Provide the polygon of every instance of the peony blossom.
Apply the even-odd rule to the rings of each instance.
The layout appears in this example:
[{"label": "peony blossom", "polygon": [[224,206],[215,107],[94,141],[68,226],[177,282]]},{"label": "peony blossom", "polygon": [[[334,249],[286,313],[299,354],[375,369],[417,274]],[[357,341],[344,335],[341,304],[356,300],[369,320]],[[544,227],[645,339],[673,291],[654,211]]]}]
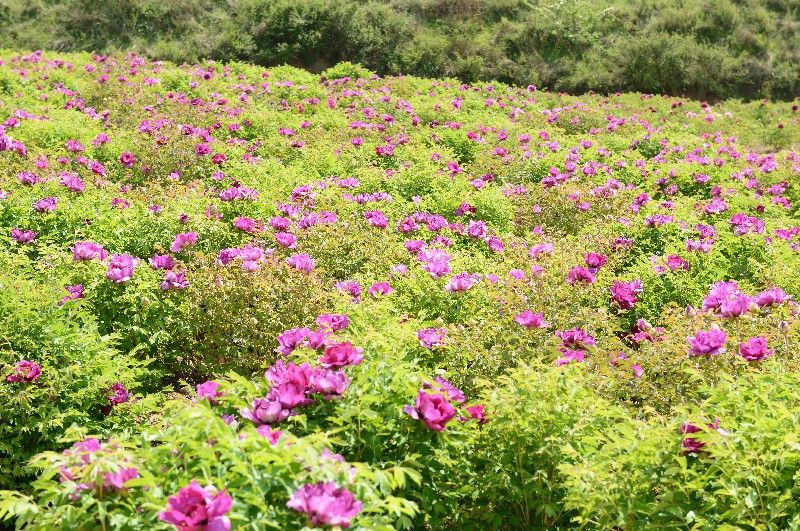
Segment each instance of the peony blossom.
[{"label": "peony blossom", "polygon": [[231,525],[230,520],[225,514],[232,508],[232,498],[224,490],[217,493],[213,487],[202,488],[194,479],[189,485],[180,489],[176,495],[168,497],[168,510],[159,513],[158,518],[165,522],[173,524],[180,530],[191,531],[228,531]]},{"label": "peony blossom", "polygon": [[358,365],[364,360],[361,347],[355,347],[349,342],[345,342],[327,346],[323,355],[319,360],[322,366],[328,368],[342,367],[350,365]]},{"label": "peony blossom", "polygon": [[530,310],[526,310],[515,316],[514,319],[517,323],[523,326],[528,327],[546,328],[550,325],[544,321],[542,313],[535,314]]},{"label": "peony blossom", "polygon": [[439,393],[429,393],[421,388],[417,394],[416,404],[416,408],[406,404],[403,409],[405,413],[415,419],[422,420],[431,430],[438,431],[444,431],[448,422],[454,418],[456,413],[453,407],[443,394]]},{"label": "peony blossom", "polygon": [[176,253],[180,251],[188,248],[196,244],[198,235],[194,232],[185,232],[177,235],[170,247],[170,252]]},{"label": "peony blossom", "polygon": [[739,345],[739,353],[745,361],[760,361],[773,354],[774,354],[774,349],[767,349],[767,340],[761,336],[753,337],[744,342]]},{"label": "peony blossom", "polygon": [[334,482],[322,482],[314,484],[306,484],[297,491],[285,505],[290,508],[307,515],[311,526],[337,526],[346,528],[350,526],[350,520],[356,516],[363,508],[362,502],[356,500],[351,492],[342,487],[337,487]]},{"label": "peony blossom", "polygon": [[711,356],[721,354],[725,352],[724,344],[727,338],[726,333],[721,330],[716,329],[712,329],[708,331],[698,331],[694,338],[686,338],[690,345],[689,354],[694,356],[707,355]]},{"label": "peony blossom", "polygon": [[103,260],[108,256],[108,252],[104,250],[102,246],[92,242],[85,241],[83,242],[77,242],[73,248],[73,258],[76,261],[91,260]]},{"label": "peony blossom", "polygon": [[11,382],[21,382],[30,383],[35,381],[41,374],[41,370],[39,365],[33,362],[26,360],[22,360],[17,362],[13,373],[12,373],[6,377],[6,381]]},{"label": "peony blossom", "polygon": [[446,337],[446,330],[442,328],[429,328],[418,330],[417,335],[420,345],[428,349],[432,349],[443,344]]},{"label": "peony blossom", "polygon": [[116,283],[121,283],[130,281],[132,277],[135,268],[139,260],[128,254],[120,254],[111,256],[105,276]]}]

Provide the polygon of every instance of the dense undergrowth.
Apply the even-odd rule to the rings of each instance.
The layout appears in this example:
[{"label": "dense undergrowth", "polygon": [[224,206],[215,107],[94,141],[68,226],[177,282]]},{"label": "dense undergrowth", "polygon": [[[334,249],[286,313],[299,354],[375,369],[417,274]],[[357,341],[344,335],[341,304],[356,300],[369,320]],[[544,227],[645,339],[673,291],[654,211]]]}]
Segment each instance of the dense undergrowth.
[{"label": "dense undergrowth", "polygon": [[0,68],[0,519],[18,529],[293,529],[350,525],[354,529],[799,529],[800,432],[798,227],[800,123],[796,103],[726,101],[718,104],[643,94],[573,96],[499,84],[468,85],[445,79],[381,77],[348,62],[316,75],[292,67],[264,68],[240,63],[175,66],[137,57],[5,53]]},{"label": "dense undergrowth", "polygon": [[530,84],[570,93],[632,91],[717,100],[730,97],[791,99],[800,92],[800,0],[258,0],[5,0],[0,6],[0,47],[68,51],[137,51],[158,59],[192,63],[204,58],[245,61],[271,67],[285,63],[319,72],[342,61],[358,62],[382,75],[402,73],[428,77],[454,77],[464,81],[493,80],[525,86]]}]

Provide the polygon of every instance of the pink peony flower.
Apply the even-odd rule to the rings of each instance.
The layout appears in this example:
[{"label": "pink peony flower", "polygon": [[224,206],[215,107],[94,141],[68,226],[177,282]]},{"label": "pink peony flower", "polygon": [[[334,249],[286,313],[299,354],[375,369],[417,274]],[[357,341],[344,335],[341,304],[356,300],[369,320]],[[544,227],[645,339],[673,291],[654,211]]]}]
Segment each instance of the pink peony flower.
[{"label": "pink peony flower", "polygon": [[176,253],[180,251],[188,248],[196,244],[198,235],[194,232],[188,232],[184,233],[178,234],[173,242],[170,247],[170,252]]},{"label": "pink peony flower", "polygon": [[417,396],[416,403],[416,408],[409,405],[404,406],[403,411],[413,418],[418,420],[422,420],[431,430],[438,431],[444,431],[448,422],[454,418],[456,413],[453,407],[443,394],[439,393],[429,393],[422,389],[420,389]]},{"label": "pink peony flower", "polygon": [[17,362],[13,373],[12,373],[6,377],[6,381],[11,382],[21,382],[30,383],[35,381],[41,374],[41,370],[38,364],[27,360],[22,360]]},{"label": "pink peony flower", "polygon": [[121,254],[111,256],[105,276],[116,283],[121,283],[130,281],[132,277],[135,268],[139,260],[128,254]]},{"label": "pink peony flower", "polygon": [[747,361],[760,361],[773,354],[774,354],[774,349],[767,349],[767,340],[761,336],[757,337],[753,337],[739,345],[739,354]]},{"label": "pink peony flower", "polygon": [[327,346],[322,357],[319,360],[321,365],[327,368],[342,367],[350,365],[359,365],[363,360],[362,347],[355,347],[349,342],[344,342]]},{"label": "pink peony flower", "polygon": [[519,324],[526,327],[548,328],[550,325],[543,320],[543,314],[541,313],[535,314],[530,310],[526,310],[515,316],[514,320]]},{"label": "pink peony flower", "polygon": [[363,508],[363,503],[355,499],[352,493],[342,487],[337,488],[335,482],[321,482],[313,485],[307,484],[300,488],[285,505],[290,508],[307,515],[312,526],[337,526],[346,528],[350,526],[350,520],[356,516]]},{"label": "pink peony flower", "polygon": [[721,354],[725,352],[724,346],[727,336],[725,332],[717,329],[712,329],[708,331],[698,331],[694,338],[686,338],[690,345],[689,354],[694,356],[707,355],[711,356]]},{"label": "pink peony flower", "polygon": [[213,487],[202,488],[194,479],[188,486],[181,488],[175,496],[170,496],[168,500],[168,510],[158,513],[158,519],[173,524],[180,530],[189,531],[229,531],[231,525],[230,520],[225,514],[232,508],[232,498],[224,490],[217,493]]}]

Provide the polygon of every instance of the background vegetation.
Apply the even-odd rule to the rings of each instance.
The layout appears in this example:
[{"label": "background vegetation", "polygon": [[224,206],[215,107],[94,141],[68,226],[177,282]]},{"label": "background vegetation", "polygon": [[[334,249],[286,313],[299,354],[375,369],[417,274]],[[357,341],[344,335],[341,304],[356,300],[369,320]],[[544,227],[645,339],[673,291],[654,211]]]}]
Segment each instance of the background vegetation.
[{"label": "background vegetation", "polygon": [[0,3],[0,47],[102,52],[132,50],[165,60],[193,63],[202,59],[237,60],[268,66],[287,64],[319,72],[343,60],[357,62],[379,74],[402,73],[433,77],[456,77],[463,81],[494,80],[521,85],[530,84],[573,93],[627,91],[684,95],[700,99],[720,99],[725,97],[790,99],[800,93],[800,0],[283,0],[5,0]]}]

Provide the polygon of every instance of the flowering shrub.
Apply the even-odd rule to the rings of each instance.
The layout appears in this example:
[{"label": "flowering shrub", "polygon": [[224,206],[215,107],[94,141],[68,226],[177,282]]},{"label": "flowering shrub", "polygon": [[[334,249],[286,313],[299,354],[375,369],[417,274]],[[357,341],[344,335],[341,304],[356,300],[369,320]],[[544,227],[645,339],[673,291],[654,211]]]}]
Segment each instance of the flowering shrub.
[{"label": "flowering shrub", "polygon": [[425,529],[722,527],[787,529],[800,525],[792,502],[796,467],[793,436],[800,366],[798,225],[794,217],[800,157],[790,150],[767,153],[751,139],[766,137],[780,120],[785,146],[800,141],[799,121],[787,102],[695,102],[683,98],[629,94],[573,96],[494,83],[475,85],[407,77],[382,78],[354,65],[342,65],[319,76],[297,69],[208,62],[177,67],[131,54],[62,56],[36,52],[28,55],[0,54],[0,340],[0,523],[27,529],[200,529],[281,528]]}]

